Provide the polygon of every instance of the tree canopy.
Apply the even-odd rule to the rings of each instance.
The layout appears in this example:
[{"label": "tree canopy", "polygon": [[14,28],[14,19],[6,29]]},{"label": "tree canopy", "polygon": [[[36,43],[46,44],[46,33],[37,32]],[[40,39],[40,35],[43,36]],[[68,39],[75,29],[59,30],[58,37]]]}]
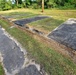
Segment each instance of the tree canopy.
[{"label": "tree canopy", "polygon": [[[42,0],[0,0],[0,10],[7,10],[15,8],[34,8],[35,9],[43,7],[42,6],[41,2],[42,4]],[[61,8],[59,7],[64,8],[76,8],[76,0],[44,0],[44,6],[46,9],[51,8]]]}]

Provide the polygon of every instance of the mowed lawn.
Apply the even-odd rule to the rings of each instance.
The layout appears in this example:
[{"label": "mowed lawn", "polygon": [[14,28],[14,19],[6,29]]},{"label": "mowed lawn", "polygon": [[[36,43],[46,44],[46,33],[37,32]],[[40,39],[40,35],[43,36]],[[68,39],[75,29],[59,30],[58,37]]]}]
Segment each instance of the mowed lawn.
[{"label": "mowed lawn", "polygon": [[38,9],[34,10],[36,9],[20,9],[22,10],[19,9],[17,10],[6,11],[2,12],[4,11],[0,12],[0,13],[4,15],[5,16],[10,16],[12,18],[17,19],[15,20],[26,18],[28,18],[40,15],[51,17],[49,18],[44,19],[37,21],[33,22],[28,24],[28,26],[32,27],[41,31],[45,33],[48,33],[57,27],[64,22],[70,18],[76,18],[76,10],[60,10],[48,9],[50,10],[46,9],[45,10],[43,14],[40,9],[36,10]]},{"label": "mowed lawn", "polygon": [[[35,60],[43,66],[45,71],[50,75],[76,75],[76,63],[74,63],[71,59],[64,56],[58,52],[48,47],[46,47],[48,46],[44,44],[36,39],[33,38],[32,35],[29,35],[28,32],[25,32],[20,29],[13,27],[15,28],[10,29],[10,23],[9,23],[4,20],[1,20],[0,18],[0,25],[4,28],[5,28],[8,33],[9,33],[21,43],[23,47],[25,47],[29,53],[30,57],[35,58]],[[70,18],[76,18],[76,10],[45,10],[45,12],[43,13],[39,12],[42,10],[38,9],[40,10],[25,9],[20,9],[16,10],[6,11],[2,12],[4,11],[0,12],[2,14],[8,15],[7,14],[16,12],[23,13],[21,12],[26,13],[28,12],[31,13],[35,15],[46,15],[51,17],[52,15],[52,18],[50,18],[34,22],[29,24],[31,26],[33,26],[39,29],[39,28],[46,32],[50,32],[51,31],[65,21]]]},{"label": "mowed lawn", "polygon": [[5,73],[3,68],[1,64],[1,61],[0,63],[0,75],[6,75],[3,73]]},{"label": "mowed lawn", "polygon": [[39,14],[34,14],[30,12],[12,12],[8,13],[4,14],[6,13],[3,14],[1,14],[7,18],[11,18],[17,20],[21,19],[30,18],[38,15]]},{"label": "mowed lawn", "polygon": [[64,22],[70,18],[76,18],[76,10],[45,10],[43,14],[44,15],[51,17],[50,18],[45,19],[28,24],[30,25],[30,26],[40,30],[46,33],[48,33],[57,27]]}]

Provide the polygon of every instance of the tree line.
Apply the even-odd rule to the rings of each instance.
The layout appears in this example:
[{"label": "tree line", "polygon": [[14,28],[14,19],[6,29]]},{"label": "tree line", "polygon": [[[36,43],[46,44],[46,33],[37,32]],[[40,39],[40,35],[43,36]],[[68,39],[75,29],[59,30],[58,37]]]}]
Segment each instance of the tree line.
[{"label": "tree line", "polygon": [[[43,0],[0,0],[0,10],[7,10],[17,8],[32,8],[37,9],[42,7],[42,3],[41,5],[42,1]],[[52,8],[61,8],[59,7],[64,8],[76,8],[76,0],[44,0],[44,7],[45,9]]]}]

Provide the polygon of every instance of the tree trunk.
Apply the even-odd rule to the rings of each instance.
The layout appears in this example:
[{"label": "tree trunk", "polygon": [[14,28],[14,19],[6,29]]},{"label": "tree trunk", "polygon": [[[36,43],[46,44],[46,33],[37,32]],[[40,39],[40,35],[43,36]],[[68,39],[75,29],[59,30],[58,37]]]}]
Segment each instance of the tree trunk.
[{"label": "tree trunk", "polygon": [[17,7],[18,5],[18,0],[15,0]]},{"label": "tree trunk", "polygon": [[44,0],[42,0],[42,12],[44,12]]}]

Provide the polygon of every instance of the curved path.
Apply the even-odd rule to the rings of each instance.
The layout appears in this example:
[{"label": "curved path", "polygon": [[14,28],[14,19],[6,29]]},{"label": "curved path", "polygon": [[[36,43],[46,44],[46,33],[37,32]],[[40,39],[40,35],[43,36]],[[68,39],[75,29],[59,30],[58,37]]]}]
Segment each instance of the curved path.
[{"label": "curved path", "polygon": [[33,60],[31,63],[31,59],[30,61],[27,57],[24,56],[27,56],[27,52],[22,51],[22,50],[19,44],[18,43],[18,42],[11,38],[12,37],[8,35],[3,29],[4,28],[0,28],[0,52],[2,60],[3,65],[5,72],[6,75],[43,75],[41,71],[40,73],[40,65],[36,64]]}]

